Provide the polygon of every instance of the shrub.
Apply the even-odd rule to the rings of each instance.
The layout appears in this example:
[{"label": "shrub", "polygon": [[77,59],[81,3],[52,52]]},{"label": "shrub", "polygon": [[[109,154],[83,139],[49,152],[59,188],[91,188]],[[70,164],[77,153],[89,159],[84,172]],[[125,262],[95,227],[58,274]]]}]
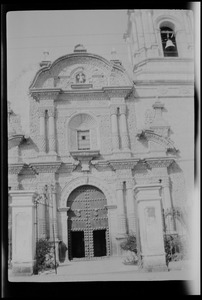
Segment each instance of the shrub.
[{"label": "shrub", "polygon": [[121,243],[120,245],[121,249],[122,249],[126,251],[131,251],[135,253],[136,255],[137,253],[137,245],[136,236],[133,234],[129,234],[126,239],[126,240]]},{"label": "shrub", "polygon": [[137,252],[137,245],[136,236],[133,234],[131,234],[127,236],[126,240],[121,243],[120,245],[121,249],[128,252],[128,253],[124,261],[124,264],[136,264],[138,263]]},{"label": "shrub", "polygon": [[[34,268],[34,274],[38,274],[38,272],[43,271],[49,269],[55,268],[54,250],[52,246],[52,243],[46,239],[40,239],[36,244],[36,253],[35,257],[36,261]],[[58,263],[57,264],[58,266]]]},{"label": "shrub", "polygon": [[186,258],[187,252],[187,246],[186,239],[178,235],[170,235],[166,234],[168,235],[164,235],[164,243],[166,255],[166,260],[167,266],[170,261],[178,261],[183,259]]}]

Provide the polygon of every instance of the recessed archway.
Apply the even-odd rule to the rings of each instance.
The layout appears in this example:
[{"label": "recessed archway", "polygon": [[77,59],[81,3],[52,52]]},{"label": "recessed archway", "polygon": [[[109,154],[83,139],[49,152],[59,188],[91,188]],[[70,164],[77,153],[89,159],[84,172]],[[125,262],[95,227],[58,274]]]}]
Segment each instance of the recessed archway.
[{"label": "recessed archway", "polygon": [[67,200],[67,206],[69,209],[67,214],[68,216],[68,252],[70,260],[75,259],[93,259],[97,257],[104,257],[110,255],[109,238],[108,215],[107,206],[107,200],[104,194],[101,190],[94,186],[90,185],[82,185],[71,192]]}]

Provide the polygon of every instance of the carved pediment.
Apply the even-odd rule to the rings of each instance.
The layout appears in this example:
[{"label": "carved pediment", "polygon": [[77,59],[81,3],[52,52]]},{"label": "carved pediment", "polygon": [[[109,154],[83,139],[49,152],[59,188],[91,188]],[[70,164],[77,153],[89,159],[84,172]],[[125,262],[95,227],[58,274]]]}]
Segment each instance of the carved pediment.
[{"label": "carved pediment", "polygon": [[84,51],[80,51],[82,52],[77,52],[61,57],[51,64],[46,67],[44,67],[38,71],[29,89],[40,88],[53,89],[53,88],[65,90],[70,90],[78,85],[84,85],[84,89],[86,84],[90,89],[100,89],[107,86],[131,86],[132,82],[129,78],[124,69],[121,65],[112,64],[111,62],[97,55],[91,54]]},{"label": "carved pediment", "polygon": [[166,151],[168,151],[172,152],[177,153],[178,151],[174,145],[174,142],[169,138],[162,135],[157,134],[154,130],[143,130],[139,132],[138,131],[137,137],[138,135],[139,139],[145,139],[152,144],[156,144],[155,150],[157,151],[159,148],[159,151],[163,151],[161,150],[164,149],[166,153]]}]

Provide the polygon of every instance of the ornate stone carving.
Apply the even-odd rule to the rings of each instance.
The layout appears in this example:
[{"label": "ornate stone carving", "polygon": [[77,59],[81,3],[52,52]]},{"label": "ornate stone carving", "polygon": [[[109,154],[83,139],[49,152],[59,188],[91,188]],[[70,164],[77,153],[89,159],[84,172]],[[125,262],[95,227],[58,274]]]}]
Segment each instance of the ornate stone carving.
[{"label": "ornate stone carving", "polygon": [[46,151],[46,139],[44,135],[39,135],[38,138],[38,143],[39,151],[43,153],[47,152]]},{"label": "ornate stone carving", "polygon": [[126,105],[125,104],[121,104],[120,106],[119,104],[119,113],[122,114],[126,114]]},{"label": "ornate stone carving", "polygon": [[51,152],[55,152],[56,146],[56,144],[55,135],[49,135],[49,151]]},{"label": "ornate stone carving", "polygon": [[19,174],[23,169],[25,165],[24,163],[17,163],[15,164],[9,164],[8,167],[8,173],[11,174]]},{"label": "ornate stone carving", "polygon": [[130,160],[124,159],[126,160],[116,160],[118,161],[109,160],[109,163],[113,170],[131,169],[133,169],[137,163],[137,161],[135,160]]},{"label": "ornate stone carving", "polygon": [[61,89],[56,89],[52,88],[54,89],[30,89],[31,96],[37,101],[46,100],[50,99],[51,100],[55,100],[58,96],[61,91]]},{"label": "ornate stone carving", "polygon": [[41,117],[45,117],[45,113],[46,109],[45,107],[39,107],[38,110],[38,116]]},{"label": "ornate stone carving", "polygon": [[110,114],[113,115],[117,115],[117,108],[118,106],[113,104],[111,105],[110,106]]},{"label": "ornate stone carving", "polygon": [[61,162],[51,162],[49,163],[31,163],[30,165],[38,174],[41,173],[56,173],[58,170],[61,164]]},{"label": "ornate stone carving", "polygon": [[149,167],[152,168],[165,168],[169,167],[172,162],[173,164],[174,159],[170,158],[164,158],[160,159],[156,158],[158,159],[147,159],[145,160]]},{"label": "ornate stone carving", "polygon": [[51,117],[55,117],[55,107],[48,107],[48,116]]}]

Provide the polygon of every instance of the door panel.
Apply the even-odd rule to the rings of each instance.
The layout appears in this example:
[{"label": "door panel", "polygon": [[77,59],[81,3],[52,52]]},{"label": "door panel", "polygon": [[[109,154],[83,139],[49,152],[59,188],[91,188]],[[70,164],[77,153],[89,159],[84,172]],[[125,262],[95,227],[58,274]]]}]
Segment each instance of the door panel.
[{"label": "door panel", "polygon": [[75,250],[75,246],[78,242],[76,236],[77,236],[79,241],[79,234],[74,236],[74,234],[70,234],[75,231],[80,231],[84,232],[84,249],[85,255],[80,257],[84,257],[88,259],[99,256],[105,256],[109,254],[109,239],[108,224],[107,209],[104,207],[107,203],[106,197],[104,195],[98,188],[91,186],[83,186],[76,189],[72,192],[68,200],[67,205],[70,208],[68,212],[68,228],[69,250],[69,258],[72,259],[75,257]]}]

